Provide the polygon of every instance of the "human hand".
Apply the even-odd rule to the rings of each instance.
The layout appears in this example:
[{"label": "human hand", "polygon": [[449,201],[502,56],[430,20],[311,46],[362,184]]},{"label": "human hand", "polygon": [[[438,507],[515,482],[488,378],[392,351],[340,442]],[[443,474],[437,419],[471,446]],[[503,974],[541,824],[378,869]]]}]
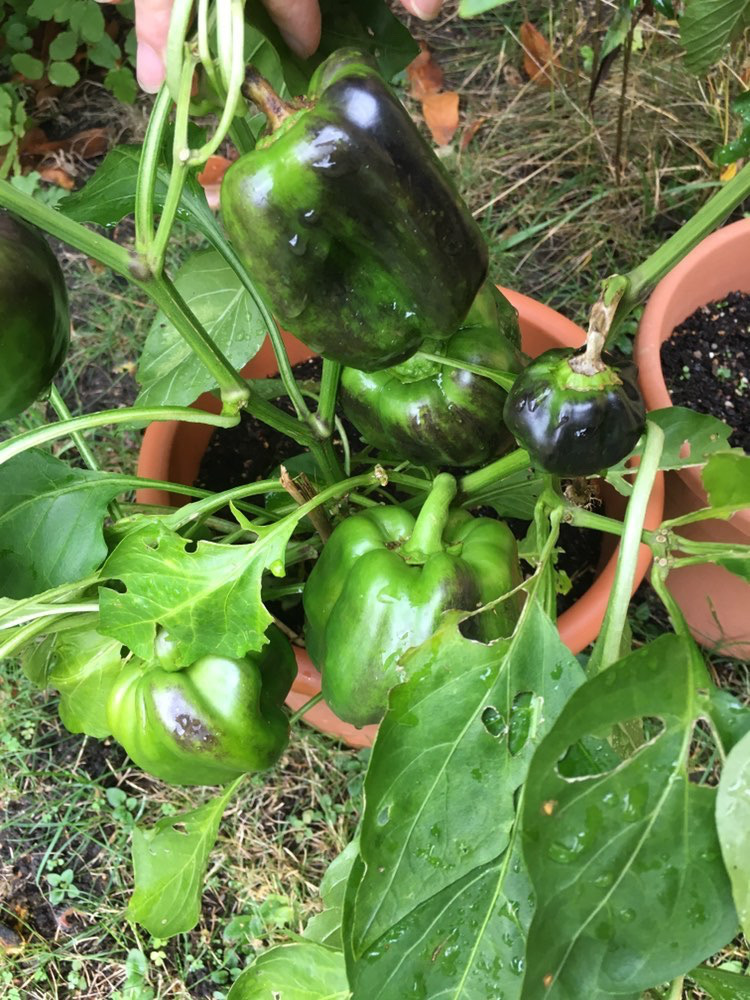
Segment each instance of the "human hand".
[{"label": "human hand", "polygon": [[[173,0],[135,0],[135,20],[137,43],[137,78],[142,89],[148,93],[156,93],[165,78],[165,51]],[[262,0],[271,17],[277,25],[285,40],[292,50],[302,57],[309,57],[317,48],[320,40],[321,18],[318,0]],[[442,7],[442,0],[401,0],[405,9],[416,16],[426,20],[434,18]],[[118,0],[98,0],[98,2],[118,2]]]}]

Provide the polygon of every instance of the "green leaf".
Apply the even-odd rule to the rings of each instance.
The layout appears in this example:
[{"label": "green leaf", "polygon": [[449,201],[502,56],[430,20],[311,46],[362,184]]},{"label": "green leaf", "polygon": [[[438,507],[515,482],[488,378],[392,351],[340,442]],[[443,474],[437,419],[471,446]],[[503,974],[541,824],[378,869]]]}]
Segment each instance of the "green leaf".
[{"label": "green leaf", "polygon": [[[108,34],[104,33],[99,41],[88,46],[87,53],[89,60],[96,65],[104,68],[111,69],[115,66],[120,57],[120,51],[119,47]],[[125,70],[132,77],[131,71]]]},{"label": "green leaf", "polygon": [[343,950],[342,933],[341,929],[347,881],[359,850],[358,838],[347,845],[328,867],[320,886],[320,893],[325,909],[311,918],[304,929],[304,937],[308,939],[338,950]]},{"label": "green leaf", "polygon": [[512,0],[460,0],[458,11],[460,17],[470,18],[502,5],[512,2]]},{"label": "green leaf", "polygon": [[210,852],[214,845],[222,815],[242,778],[230,784],[222,795],[193,810],[161,819],[151,828],[136,827],[132,836],[132,852],[135,886],[128,908],[128,916],[146,928],[153,936],[164,939],[192,929],[200,917],[202,888]]},{"label": "green leaf", "polygon": [[[662,471],[704,465],[713,454],[732,451],[728,442],[732,429],[722,421],[710,415],[701,413],[683,407],[674,406],[649,412],[648,418],[659,426],[666,436],[659,467]],[[608,470],[606,478],[622,495],[630,495],[633,484],[624,479],[624,475],[633,474],[624,461]],[[643,437],[632,453],[637,456],[643,452]]]},{"label": "green leaf", "polygon": [[720,59],[737,29],[740,29],[750,7],[750,0],[688,0],[685,5],[685,9],[679,21],[681,42],[685,49],[685,64],[690,71],[697,74],[705,73]]},{"label": "green leaf", "polygon": [[719,785],[716,804],[716,821],[723,857],[732,885],[734,899],[743,932],[750,939],[750,732],[730,751],[724,765]]},{"label": "green leaf", "polygon": [[[737,919],[718,841],[714,816],[716,790],[689,781],[687,766],[695,723],[709,714],[711,682],[694,643],[682,637],[667,635],[625,657],[576,691],[534,756],[529,772],[523,811],[524,853],[538,902],[529,933],[523,1000],[575,1000],[625,996],[638,998],[643,990],[676,977],[725,945],[736,933]],[[658,721],[662,729],[635,750],[632,756],[604,774],[564,777],[560,765],[570,747],[589,735],[604,735],[617,726],[646,719]]]},{"label": "green leaf", "polygon": [[351,995],[348,985],[343,955],[313,942],[298,942],[272,948],[260,954],[238,978],[229,992],[227,1000],[332,1000],[347,1000]]},{"label": "green leaf", "polygon": [[517,799],[535,747],[583,676],[580,666],[560,640],[556,628],[532,598],[512,640],[485,645],[464,639],[457,625],[461,614],[452,614],[432,638],[407,656],[411,678],[391,691],[389,709],[379,728],[365,782],[365,809],[360,830],[360,851],[365,870],[359,873],[350,925],[354,966],[349,975],[357,996],[386,999],[409,995],[412,982],[419,981],[425,997],[447,996],[478,1000],[502,994],[508,1000],[519,997],[527,925],[530,919],[530,885],[517,848]]},{"label": "green leaf", "polygon": [[75,32],[65,31],[56,36],[49,46],[49,54],[51,59],[56,60],[68,60],[74,56],[78,47],[78,37]]},{"label": "green leaf", "polygon": [[37,18],[40,20],[52,20],[57,10],[61,5],[60,0],[33,0],[27,11],[28,16]]},{"label": "green leaf", "polygon": [[107,723],[106,706],[110,690],[122,666],[121,642],[102,636],[88,625],[80,628],[67,630],[48,637],[24,664],[24,672],[38,686],[55,688],[60,693],[59,714],[64,725],[71,733],[83,733],[101,739],[110,735],[111,731]]},{"label": "green leaf", "polygon": [[702,480],[712,507],[731,507],[739,511],[750,506],[750,456],[739,453],[732,452],[724,454],[717,454],[710,458],[702,472]]},{"label": "green leaf", "polygon": [[0,595],[16,598],[27,597],[59,585],[77,580],[92,573],[106,558],[107,550],[103,534],[103,524],[107,514],[107,504],[125,488],[120,477],[111,474],[77,469],[41,451],[33,450],[18,455],[0,466]]},{"label": "green leaf", "polygon": [[138,91],[137,84],[133,72],[129,69],[125,67],[118,67],[109,70],[104,79],[104,85],[121,103],[134,104]]},{"label": "green leaf", "polygon": [[44,66],[41,61],[25,53],[16,53],[11,58],[11,63],[14,69],[25,77],[30,80],[40,80],[44,74]]},{"label": "green leaf", "polygon": [[[175,279],[177,289],[211,338],[235,368],[240,369],[260,349],[266,334],[266,327],[257,307],[235,273],[214,249],[193,254],[182,266]],[[172,324],[159,312],[153,320],[138,367],[137,378],[142,388],[137,401],[139,406],[170,405],[190,405],[204,391],[214,388],[215,380]]]},{"label": "green leaf", "polygon": [[[136,186],[141,147],[126,145],[117,147],[108,153],[103,162],[84,188],[67,198],[61,209],[66,216],[78,222],[87,222],[111,228],[134,211]],[[208,205],[204,192],[193,175],[188,178],[181,200],[178,215],[212,241],[221,238],[221,231]],[[158,210],[163,207],[169,178],[169,174],[165,167],[159,167],[154,194],[154,207]]]},{"label": "green leaf", "polygon": [[128,588],[124,594],[105,587],[100,590],[101,632],[119,640],[144,659],[151,659],[157,624],[163,626],[175,642],[180,667],[208,654],[238,658],[266,643],[265,632],[273,619],[261,601],[261,579],[266,568],[279,577],[284,574],[285,550],[296,524],[292,516],[267,527],[254,528],[261,533],[254,543],[242,545],[230,545],[201,541],[196,545],[157,521],[150,521],[129,534],[120,542],[104,565],[102,579],[120,579]]},{"label": "green leaf", "polygon": [[471,507],[487,505],[492,507],[501,518],[513,517],[528,520],[533,519],[535,506],[544,486],[544,478],[542,473],[530,468],[509,475],[490,485],[480,492],[471,493]]},{"label": "green leaf", "polygon": [[47,73],[49,81],[56,86],[67,87],[71,87],[80,80],[80,75],[75,66],[68,62],[52,62],[49,66]]},{"label": "green leaf", "polygon": [[73,29],[79,32],[86,42],[93,43],[99,42],[105,32],[105,22],[103,13],[100,6],[96,3],[76,3],[70,15],[70,24]]},{"label": "green leaf", "polygon": [[691,971],[688,975],[701,989],[708,993],[713,1000],[750,1000],[750,977],[713,968],[701,967]]}]

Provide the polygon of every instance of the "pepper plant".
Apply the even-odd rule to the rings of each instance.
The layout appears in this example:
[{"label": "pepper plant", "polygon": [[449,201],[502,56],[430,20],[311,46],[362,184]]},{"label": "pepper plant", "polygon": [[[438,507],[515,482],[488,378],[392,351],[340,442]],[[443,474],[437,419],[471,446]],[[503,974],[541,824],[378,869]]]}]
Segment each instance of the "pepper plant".
[{"label": "pepper plant", "polygon": [[[526,365],[513,308],[485,281],[486,247],[451,183],[384,82],[412,57],[414,45],[399,24],[377,3],[327,4],[322,54],[315,65],[294,59],[267,22],[247,19],[241,0],[199,1],[192,35],[193,0],[176,0],[170,33],[166,84],[156,99],[143,145],[114,149],[83,190],[54,210],[1,183],[2,230],[6,302],[54,302],[53,323],[39,340],[40,314],[19,308],[4,328],[0,407],[5,419],[23,408],[55,372],[66,301],[35,226],[98,260],[139,287],[160,309],[140,363],[142,394],[135,406],[72,417],[54,386],[48,396],[58,419],[0,442],[0,657],[19,657],[32,680],[60,691],[60,718],[71,731],[118,739],[137,766],[172,783],[220,786],[202,807],[133,831],[134,890],[127,916],[161,939],[194,927],[200,912],[201,883],[223,811],[252,772],[271,769],[313,702],[321,697],[354,725],[380,722],[365,781],[365,802],[356,837],[324,876],[321,911],[295,941],[260,954],[235,981],[230,1000],[268,997],[580,999],[680,995],[686,975],[716,997],[750,997],[746,979],[701,964],[750,925],[750,710],[716,686],[664,582],[671,568],[715,561],[748,579],[750,554],[744,547],[689,541],[678,530],[692,520],[729,516],[750,503],[750,457],[728,448],[725,424],[678,408],[645,415],[631,373],[602,353],[652,285],[750,193],[748,165],[648,260],[604,282],[582,349]],[[295,485],[288,474],[217,493],[101,471],[84,434],[98,426],[182,419],[230,428],[244,410],[297,442],[311,472]],[[555,625],[559,532],[565,522],[619,538],[618,568],[600,634],[589,656],[576,659],[562,643]],[[323,673],[323,692],[290,716],[281,708],[295,671],[288,627],[266,608],[292,567],[302,568],[308,651]],[[645,510],[659,472],[703,464],[712,506],[647,531]],[[631,649],[627,613],[641,544],[654,553],[652,580],[675,632]],[[224,228],[209,209],[195,173],[228,136],[240,155],[222,195]],[[319,384],[296,382],[276,316],[324,356]],[[630,499],[623,523],[576,503],[582,478],[603,479]],[[209,245],[168,275],[164,257],[178,216]],[[238,374],[269,335],[279,378],[257,383]],[[190,501],[175,510],[122,502],[144,485],[183,494]],[[699,727],[720,761],[717,782],[698,781],[692,739]],[[136,220],[134,245],[121,247],[85,223],[111,227],[131,212]],[[218,311],[204,308],[203,276],[219,270],[227,293]],[[72,439],[85,469],[52,456],[47,445]],[[201,135],[190,117],[217,105],[217,130]],[[216,416],[188,405],[209,388],[222,400]],[[349,441],[337,409],[340,399],[366,444]],[[520,548],[500,517],[530,521]],[[34,374],[22,394],[18,371]],[[236,321],[221,323],[229,299]]]}]

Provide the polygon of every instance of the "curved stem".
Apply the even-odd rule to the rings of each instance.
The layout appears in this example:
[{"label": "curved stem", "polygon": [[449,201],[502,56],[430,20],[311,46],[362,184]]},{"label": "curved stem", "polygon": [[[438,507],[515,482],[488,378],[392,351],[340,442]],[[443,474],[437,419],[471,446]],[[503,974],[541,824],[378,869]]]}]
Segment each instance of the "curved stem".
[{"label": "curved stem", "polygon": [[172,104],[172,100],[167,87],[163,84],[157,96],[151,112],[141,152],[136,183],[135,212],[135,242],[136,250],[144,255],[148,253],[154,238],[154,191],[162,146]]},{"label": "curved stem", "polygon": [[417,517],[411,536],[401,549],[401,554],[407,557],[411,557],[416,561],[443,550],[443,532],[448,519],[450,506],[457,492],[456,478],[447,473],[440,473],[435,477],[430,491]]},{"label": "curved stem", "polygon": [[621,642],[632,592],[647,507],[658,470],[664,443],[664,432],[650,419],[647,423],[645,446],[624,520],[622,540],[613,584],[603,626],[589,661],[589,672],[595,674],[607,668],[620,657]]},{"label": "curved stem", "polygon": [[193,423],[201,423],[221,427],[232,427],[240,420],[238,416],[224,416],[211,414],[189,407],[164,407],[147,408],[131,407],[107,410],[92,414],[88,414],[43,427],[24,432],[0,444],[0,466],[22,452],[60,438],[68,436],[75,432],[92,429],[101,426],[122,424],[143,425],[153,421],[180,420]]},{"label": "curved stem", "polygon": [[530,467],[530,459],[528,453],[523,449],[517,449],[484,467],[473,472],[465,474],[459,481],[460,498],[463,505],[468,507],[474,501],[489,487],[514,474]]},{"label": "curved stem", "polygon": [[324,358],[322,368],[320,390],[317,414],[319,421],[322,425],[323,431],[330,435],[334,421],[335,408],[342,368],[342,364]]},{"label": "curved stem", "polygon": [[312,697],[290,716],[289,721],[289,725],[292,726],[298,721],[311,709],[323,699],[322,690]]},{"label": "curved stem", "polygon": [[179,92],[184,56],[184,49],[193,9],[193,0],[174,0],[170,15],[166,52],[166,84],[172,97],[176,100]]},{"label": "curved stem", "polygon": [[470,372],[487,378],[506,390],[510,390],[518,377],[518,374],[493,369],[437,354],[421,351],[417,351],[413,358],[432,361],[442,365]]}]

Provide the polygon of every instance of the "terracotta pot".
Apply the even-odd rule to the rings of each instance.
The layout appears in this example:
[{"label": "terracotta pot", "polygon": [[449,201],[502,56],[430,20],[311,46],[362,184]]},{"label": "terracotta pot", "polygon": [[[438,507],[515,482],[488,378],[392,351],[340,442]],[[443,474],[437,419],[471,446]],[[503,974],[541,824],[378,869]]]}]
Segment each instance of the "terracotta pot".
[{"label": "terracotta pot", "polygon": [[[660,355],[661,346],[679,325],[699,307],[724,297],[731,291],[750,293],[750,220],[743,220],[722,228],[705,239],[657,285],[646,306],[635,341],[635,358],[640,370],[640,383],[648,409],[671,407],[672,401],[663,376]],[[710,565],[700,565],[673,570],[667,578],[667,586],[679,605],[695,638],[703,644],[728,655],[750,659],[750,585],[728,570]],[[678,517],[708,505],[708,499],[702,485],[700,467],[666,473],[665,518]],[[693,539],[750,545],[750,509],[734,515],[729,521],[716,519],[681,528],[680,532]]]},{"label": "terracotta pot", "polygon": [[[139,476],[189,484],[197,477],[202,456],[214,431],[209,425],[166,423],[153,423],[145,433],[137,470]],[[573,653],[578,653],[597,637],[602,622],[615,572],[617,550],[605,537],[602,556],[595,581],[573,606],[560,615],[558,624],[561,637]],[[502,289],[519,312],[524,351],[534,356],[552,347],[580,345],[586,337],[582,329],[550,308],[525,296],[507,289]],[[360,730],[341,722],[322,702],[305,715],[305,721],[322,731],[341,738],[354,747],[371,745],[377,727],[370,726]],[[300,672],[287,702],[295,710],[320,689],[319,675],[303,650],[295,648]],[[246,377],[259,378],[278,373],[269,340],[242,372]],[[657,478],[648,508],[646,527],[652,529],[660,525],[663,508],[663,477]],[[144,489],[138,492],[139,502],[176,505],[186,502],[186,498],[163,491]],[[313,353],[292,336],[285,333],[284,337],[292,365],[308,359]],[[605,508],[609,516],[622,517],[626,500],[614,491],[606,491]],[[634,590],[643,579],[650,561],[650,550],[643,544],[639,557]],[[219,410],[218,400],[210,394],[205,394],[196,402],[196,406],[215,412]]]}]

